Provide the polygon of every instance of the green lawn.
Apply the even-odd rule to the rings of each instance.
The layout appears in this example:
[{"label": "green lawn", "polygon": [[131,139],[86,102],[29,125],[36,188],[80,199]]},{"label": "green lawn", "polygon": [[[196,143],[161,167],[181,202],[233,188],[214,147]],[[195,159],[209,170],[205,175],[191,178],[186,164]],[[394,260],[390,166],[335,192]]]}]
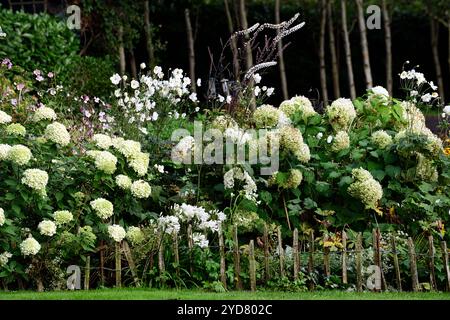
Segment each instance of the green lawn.
[{"label": "green lawn", "polygon": [[450,300],[450,293],[373,293],[367,292],[363,293],[332,291],[328,291],[297,293],[273,292],[242,292],[212,293],[196,290],[179,290],[131,289],[100,289],[102,290],[81,291],[69,292],[65,291],[57,292],[48,292],[40,293],[27,291],[13,292],[0,292],[0,300],[108,300],[165,300],[169,299],[192,300],[241,300],[245,299],[260,300]]}]

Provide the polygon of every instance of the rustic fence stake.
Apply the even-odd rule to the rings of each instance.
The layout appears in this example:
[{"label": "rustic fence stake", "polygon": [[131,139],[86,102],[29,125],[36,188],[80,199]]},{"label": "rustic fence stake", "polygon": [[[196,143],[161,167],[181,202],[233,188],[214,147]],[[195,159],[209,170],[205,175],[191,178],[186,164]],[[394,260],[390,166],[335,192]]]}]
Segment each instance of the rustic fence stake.
[{"label": "rustic fence stake", "polygon": [[442,241],[441,244],[443,261],[444,267],[444,271],[446,272],[447,282],[447,291],[450,291],[450,277],[449,262],[449,258],[448,254],[447,245],[445,241]]},{"label": "rustic fence stake", "polygon": [[174,260],[176,267],[176,274],[179,278],[180,274],[180,264],[179,253],[178,236],[177,232],[174,232],[173,237],[174,258]]},{"label": "rustic fence stake", "polygon": [[293,234],[293,251],[294,275],[294,280],[298,280],[298,276],[300,267],[299,254],[299,247],[298,234],[298,230],[299,229],[295,228]]},{"label": "rustic fence stake", "polygon": [[165,284],[165,270],[164,251],[164,233],[162,232],[160,232],[159,237],[159,245],[158,260],[158,264],[159,268],[161,285],[164,286]]},{"label": "rustic fence stake", "polygon": [[227,288],[226,269],[225,253],[224,246],[225,246],[224,241],[222,227],[220,224],[219,229],[219,240],[220,260],[220,275],[222,284],[225,289]]},{"label": "rustic fence stake", "polygon": [[285,262],[284,249],[283,251],[282,241],[281,228],[279,225],[277,229],[278,243],[279,258],[280,266],[280,273],[281,277],[284,277],[285,275],[285,267],[284,269]]},{"label": "rustic fence stake", "polygon": [[251,290],[252,292],[256,291],[256,265],[254,251],[254,240],[251,240],[249,246],[249,258],[250,278]]},{"label": "rustic fence stake", "polygon": [[[377,229],[373,229],[373,240],[374,260],[374,264],[379,268],[381,279],[381,289],[385,290],[387,286],[386,283],[382,266],[382,258],[380,246],[381,236],[379,228],[375,228]],[[376,288],[375,287],[375,291],[380,291],[380,289]]]},{"label": "rustic fence stake", "polygon": [[411,237],[409,237],[408,240],[409,253],[410,261],[410,266],[412,281],[412,289],[415,293],[419,291],[419,284],[417,268],[416,255],[415,249],[413,241]]},{"label": "rustic fence stake", "polygon": [[190,223],[187,228],[187,234],[189,253],[189,267],[191,278],[193,274],[193,272],[192,256],[193,246],[193,237],[192,226]]},{"label": "rustic fence stake", "polygon": [[362,252],[362,234],[358,233],[357,237],[356,250],[356,269],[357,275],[356,273],[357,279],[357,291],[360,292],[362,291],[362,256],[361,258]]},{"label": "rustic fence stake", "polygon": [[86,256],[85,276],[84,281],[84,288],[85,290],[89,290],[90,278],[90,256]]},{"label": "rustic fence stake", "polygon": [[139,278],[137,273],[137,269],[133,258],[131,252],[128,242],[125,239],[122,243],[122,248],[125,255],[125,257],[127,261],[135,283],[136,287],[140,287],[140,283]]},{"label": "rustic fence stake", "polygon": [[343,247],[342,258],[342,280],[343,284],[347,284],[348,283],[347,270],[347,235],[345,231],[343,231],[342,234],[342,243]]},{"label": "rustic fence stake", "polygon": [[392,236],[392,241],[391,239],[393,254],[393,259],[396,277],[397,287],[400,292],[402,291],[402,283],[400,270],[398,256],[396,246],[395,236]]},{"label": "rustic fence stake", "polygon": [[430,277],[430,281],[431,289],[433,290],[437,290],[436,280],[435,273],[434,262],[435,264],[435,253],[434,240],[432,235],[431,234],[428,238],[429,246],[429,263]]},{"label": "rustic fence stake", "polygon": [[102,288],[105,284],[105,280],[104,267],[104,246],[103,239],[100,243],[100,268],[101,284]]},{"label": "rustic fence stake", "polygon": [[328,247],[324,247],[323,250],[324,254],[323,258],[324,266],[325,275],[327,278],[330,277],[331,273],[330,268],[330,258],[329,253],[330,251]]},{"label": "rustic fence stake", "polygon": [[264,254],[265,274],[265,278],[266,282],[270,280],[270,276],[269,259],[269,244],[268,229],[267,224],[264,224],[264,232],[263,236],[264,248]]},{"label": "rustic fence stake", "polygon": [[234,253],[234,259],[235,279],[235,285],[237,290],[242,290],[242,284],[240,276],[240,270],[241,272],[240,265],[240,254],[239,250],[240,250],[239,246],[238,235],[238,229],[237,225],[233,225],[233,233]]},{"label": "rustic fence stake", "polygon": [[119,288],[121,287],[121,247],[119,242],[115,242],[115,271],[116,283],[116,287]]},{"label": "rustic fence stake", "polygon": [[[308,271],[310,275],[312,275],[314,270],[314,249],[315,251],[314,244],[314,232],[315,231],[311,230],[309,242],[309,252]],[[313,290],[314,288],[314,281],[311,281],[310,285],[310,289]]]}]

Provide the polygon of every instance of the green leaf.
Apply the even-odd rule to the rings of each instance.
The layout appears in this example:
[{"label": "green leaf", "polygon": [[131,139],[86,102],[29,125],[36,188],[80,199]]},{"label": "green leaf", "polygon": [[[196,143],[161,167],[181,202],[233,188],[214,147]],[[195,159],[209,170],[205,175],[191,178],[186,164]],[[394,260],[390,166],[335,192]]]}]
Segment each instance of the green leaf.
[{"label": "green leaf", "polygon": [[317,208],[317,203],[310,198],[306,198],[304,201],[304,205],[306,209],[311,209],[309,210],[316,208]]},{"label": "green leaf", "polygon": [[401,168],[397,166],[389,165],[387,165],[385,169],[386,174],[390,177],[392,178],[396,178],[400,175],[401,171]]}]

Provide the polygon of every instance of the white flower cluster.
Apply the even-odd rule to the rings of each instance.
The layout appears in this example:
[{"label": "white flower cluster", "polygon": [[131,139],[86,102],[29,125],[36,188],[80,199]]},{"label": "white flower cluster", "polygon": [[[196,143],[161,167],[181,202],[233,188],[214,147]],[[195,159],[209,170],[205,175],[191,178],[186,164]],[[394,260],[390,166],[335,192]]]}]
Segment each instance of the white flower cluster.
[{"label": "white flower cluster", "polygon": [[41,221],[38,225],[38,229],[41,235],[49,236],[50,237],[56,234],[56,230],[57,228],[56,224],[52,221],[48,220],[43,220],[45,221]]},{"label": "white flower cluster", "polygon": [[296,115],[301,116],[304,121],[308,118],[317,114],[312,105],[311,101],[307,98],[303,96],[296,96],[281,103],[279,109],[285,114],[292,120],[294,119]]},{"label": "white flower cluster", "polygon": [[372,143],[376,145],[379,149],[385,149],[391,145],[393,141],[392,137],[385,131],[384,130],[380,130],[373,133],[372,132],[371,139]]},{"label": "white flower cluster", "polygon": [[116,242],[120,242],[126,237],[126,233],[125,229],[122,226],[115,224],[114,225],[108,226],[108,233],[111,238]]},{"label": "white flower cluster", "polygon": [[241,192],[245,198],[253,202],[257,202],[257,187],[255,182],[248,173],[248,172],[238,167],[236,167],[231,169],[224,174],[224,185],[225,189],[233,189],[235,185],[235,180],[244,182],[243,189]]},{"label": "white flower cluster", "polygon": [[389,97],[389,92],[384,87],[380,86],[377,86],[370,89],[371,93],[380,97],[390,98]]},{"label": "white flower cluster", "polygon": [[38,241],[37,241],[32,237],[31,236],[25,240],[19,245],[21,252],[24,256],[28,256],[30,255],[34,256],[35,255],[40,251],[41,247],[41,246]]},{"label": "white flower cluster", "polygon": [[419,179],[426,181],[432,182],[436,182],[437,181],[439,176],[438,173],[437,169],[432,160],[428,159],[423,155],[419,153],[417,155],[418,162],[416,168],[416,174]]},{"label": "white flower cluster", "polygon": [[180,225],[178,217],[174,216],[163,216],[161,215],[158,219],[158,228],[167,234],[173,235],[174,233],[178,233],[180,229]]},{"label": "white flower cluster", "polygon": [[[114,94],[118,100],[118,104],[122,109],[129,123],[136,123],[140,129],[145,129],[143,123],[150,121],[156,121],[163,110],[158,110],[157,108],[161,100],[170,102],[173,106],[188,101],[197,102],[197,97],[195,93],[191,92],[191,79],[184,75],[183,69],[173,69],[166,81],[164,78],[164,74],[161,67],[157,66],[148,74],[143,74],[139,80],[133,80],[128,84],[125,78],[115,75],[111,78],[112,83],[117,85],[123,80],[123,88],[131,87],[130,93],[125,90],[117,89]],[[180,116],[176,110],[168,112],[168,115],[175,118]]]},{"label": "white flower cluster", "polygon": [[339,131],[334,138],[331,146],[331,150],[336,153],[347,149],[350,147],[350,139],[348,133],[345,131]]},{"label": "white flower cluster", "polygon": [[98,216],[102,219],[106,219],[110,218],[113,214],[114,213],[114,209],[113,204],[109,201],[105,199],[101,198],[98,198],[98,199],[91,201],[90,204],[93,209],[97,215]]},{"label": "white flower cluster", "polygon": [[6,220],[4,212],[4,209],[2,208],[0,208],[0,227],[3,226]]},{"label": "white flower cluster", "polygon": [[253,119],[257,128],[273,128],[277,126],[279,122],[280,114],[280,110],[276,108],[271,105],[266,104],[259,107],[254,111],[253,115]]},{"label": "white flower cluster", "polygon": [[348,188],[348,193],[353,197],[358,199],[368,208],[376,209],[379,201],[383,195],[383,191],[382,187],[379,182],[374,179],[370,172],[364,169],[361,168],[357,169],[353,169],[352,174],[355,180]]},{"label": "white flower cluster", "polygon": [[130,189],[131,185],[132,185],[132,181],[128,176],[124,175],[118,175],[117,177],[116,175],[115,181],[118,187],[124,190],[126,190]]},{"label": "white flower cluster", "polygon": [[9,135],[16,136],[20,136],[25,137],[26,133],[26,128],[22,125],[18,123],[13,123],[9,125],[6,128],[5,132]]},{"label": "white flower cluster", "polygon": [[39,107],[41,108],[36,109],[32,117],[32,121],[34,122],[38,122],[44,120],[48,120],[55,121],[57,118],[57,116],[54,110],[51,108],[43,106]]},{"label": "white flower cluster", "polygon": [[12,117],[6,113],[4,111],[0,110],[0,124],[6,124],[11,122],[12,121]]},{"label": "white flower cluster", "polygon": [[350,99],[340,98],[336,100],[330,105],[326,109],[326,113],[328,117],[330,123],[333,128],[336,132],[343,130],[347,131],[353,121],[356,117],[356,111],[352,102]]},{"label": "white flower cluster", "polygon": [[144,199],[148,198],[151,194],[151,187],[146,181],[140,180],[133,182],[130,189],[133,196],[140,199]]},{"label": "white flower cluster", "polygon": [[204,234],[198,233],[194,233],[192,236],[194,245],[196,245],[200,247],[201,248],[207,248],[209,245],[209,241]]},{"label": "white flower cluster", "polygon": [[173,208],[175,215],[180,221],[184,222],[195,223],[195,227],[196,227],[202,230],[209,230],[213,232],[217,232],[221,223],[226,220],[226,216],[223,212],[216,210],[208,211],[201,207],[190,205],[184,203],[180,205],[175,204]]},{"label": "white flower cluster", "polygon": [[73,215],[70,211],[64,210],[60,211],[56,211],[53,213],[53,217],[57,226],[59,227],[63,225],[67,224],[73,220]]},{"label": "white flower cluster", "polygon": [[128,164],[139,176],[143,176],[148,173],[149,160],[150,162],[149,154],[141,151],[141,145],[139,142],[131,140],[126,140],[122,138],[115,138],[111,140],[113,146],[116,150],[127,158]]},{"label": "white flower cluster", "polygon": [[8,153],[11,148],[11,146],[7,144],[0,144],[0,160],[6,160],[7,158]]},{"label": "white flower cluster", "polygon": [[309,162],[311,157],[309,146],[304,142],[303,137],[299,129],[292,127],[287,126],[280,129],[279,133],[280,137],[280,143],[281,147],[295,155],[300,162],[305,163]]},{"label": "white flower cluster", "polygon": [[128,228],[126,234],[126,239],[131,242],[132,245],[136,245],[139,244],[143,242],[145,238],[144,234],[140,228],[132,226]]},{"label": "white flower cluster", "polygon": [[244,130],[238,127],[231,127],[226,129],[224,133],[224,137],[228,140],[225,141],[229,142],[228,141],[234,144],[241,145],[243,145],[247,143],[251,140],[252,140],[252,135],[247,132]]},{"label": "white flower cluster", "polygon": [[54,123],[48,125],[45,130],[44,137],[49,140],[53,142],[62,146],[67,146],[70,142],[70,135],[64,125],[58,122],[52,122]]},{"label": "white flower cluster", "polygon": [[107,151],[102,151],[98,153],[97,153],[95,157],[95,165],[98,170],[102,171],[107,174],[113,174],[116,170],[117,159],[114,155]]},{"label": "white flower cluster", "polygon": [[98,148],[106,150],[110,148],[113,144],[111,137],[107,135],[103,134],[95,134],[92,139]]},{"label": "white flower cluster", "polygon": [[48,182],[48,176],[47,172],[44,171],[39,169],[28,169],[24,171],[23,176],[21,180],[22,184],[26,185],[32,189],[36,190],[37,191],[45,191],[46,186]]},{"label": "white flower cluster", "polygon": [[10,148],[9,149],[7,155],[7,159],[20,166],[24,166],[24,165],[28,164],[32,157],[32,154],[29,148],[25,146],[21,145],[15,145]]},{"label": "white flower cluster", "polygon": [[6,266],[6,265],[9,261],[9,260],[12,256],[12,254],[11,253],[6,251],[1,254],[0,255],[0,267],[2,267]]}]

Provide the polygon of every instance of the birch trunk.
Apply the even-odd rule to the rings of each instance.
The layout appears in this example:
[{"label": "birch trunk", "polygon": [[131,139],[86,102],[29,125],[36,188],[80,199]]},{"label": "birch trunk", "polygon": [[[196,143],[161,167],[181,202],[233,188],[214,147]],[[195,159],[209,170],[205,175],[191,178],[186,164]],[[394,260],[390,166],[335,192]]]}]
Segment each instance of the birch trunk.
[{"label": "birch trunk", "polygon": [[[281,82],[281,86],[284,100],[285,100],[289,99],[287,81],[285,65],[284,59],[283,48],[282,40],[281,39],[278,43],[278,49],[279,67]],[[281,22],[280,19],[280,0],[276,0],[275,3],[275,23],[278,24]]]},{"label": "birch trunk", "polygon": [[386,0],[382,0],[382,8],[384,19],[385,38],[386,54],[386,88],[392,96],[393,87],[392,64],[392,45],[391,26],[391,22],[388,8]]},{"label": "birch trunk", "polygon": [[344,42],[345,53],[346,59],[348,78],[350,94],[352,100],[356,100],[356,91],[354,79],[354,75],[352,61],[352,57],[351,48],[348,29],[347,14],[347,5],[346,0],[341,0],[341,6],[342,22]]},{"label": "birch trunk", "polygon": [[334,32],[333,12],[332,5],[335,0],[329,0],[327,3],[328,28],[329,32],[330,48],[332,67],[332,71],[333,85],[335,99],[340,98],[340,90],[339,71],[337,55],[336,50],[336,44]]},{"label": "birch trunk", "polygon": [[435,19],[431,17],[430,20],[431,44],[433,57],[435,68],[437,83],[438,88],[440,97],[441,97],[442,101],[445,101],[444,87],[442,74],[442,70],[440,61],[439,56],[439,24]]},{"label": "birch trunk", "polygon": [[190,13],[189,9],[185,9],[185,14],[186,30],[188,46],[189,60],[189,66],[191,82],[191,87],[194,92],[196,91],[196,87],[195,66],[195,56],[194,43],[192,27],[190,17]]},{"label": "birch trunk", "polygon": [[373,87],[373,83],[370,63],[370,59],[368,43],[367,37],[366,22],[364,14],[363,4],[363,0],[356,0],[358,16],[358,21],[360,33],[360,38],[364,68],[364,72],[366,81],[366,88],[369,89]]},{"label": "birch trunk", "polygon": [[150,67],[154,65],[155,65],[155,59],[153,41],[151,32],[150,15],[150,11],[149,2],[148,0],[144,2],[144,20],[145,30],[146,42],[147,50],[149,57],[148,56],[149,60],[148,59],[149,65]]},{"label": "birch trunk", "polygon": [[[241,22],[242,29],[248,29],[248,24],[246,11],[245,4],[245,0],[240,0],[239,3],[240,22]],[[246,43],[245,47],[246,53],[246,66],[247,72],[253,65],[253,58],[251,44],[247,42],[249,38],[250,37],[246,36]]]},{"label": "birch trunk", "polygon": [[[239,58],[237,45],[236,38],[234,37],[232,38],[231,39],[231,44],[230,42],[232,52],[233,60],[233,70],[235,78],[237,81],[239,79],[240,71]],[[231,14],[229,5],[228,0],[224,0],[225,10],[227,18],[229,32],[231,36],[235,33],[234,28],[233,20]]]},{"label": "birch trunk", "polygon": [[320,60],[320,77],[322,93],[322,98],[326,107],[328,104],[328,97],[327,80],[326,73],[325,50],[325,35],[327,11],[326,4],[326,0],[321,0],[321,11],[322,9],[321,15],[320,38],[319,58]]},{"label": "birch trunk", "polygon": [[132,48],[129,52],[130,56],[130,64],[131,74],[134,79],[137,79],[137,73],[136,62],[135,58],[134,51]]},{"label": "birch trunk", "polygon": [[123,41],[123,26],[121,26],[120,25],[118,34],[119,46],[118,51],[119,49],[120,67],[120,74],[123,75],[125,74],[126,70],[126,62],[125,51]]}]

